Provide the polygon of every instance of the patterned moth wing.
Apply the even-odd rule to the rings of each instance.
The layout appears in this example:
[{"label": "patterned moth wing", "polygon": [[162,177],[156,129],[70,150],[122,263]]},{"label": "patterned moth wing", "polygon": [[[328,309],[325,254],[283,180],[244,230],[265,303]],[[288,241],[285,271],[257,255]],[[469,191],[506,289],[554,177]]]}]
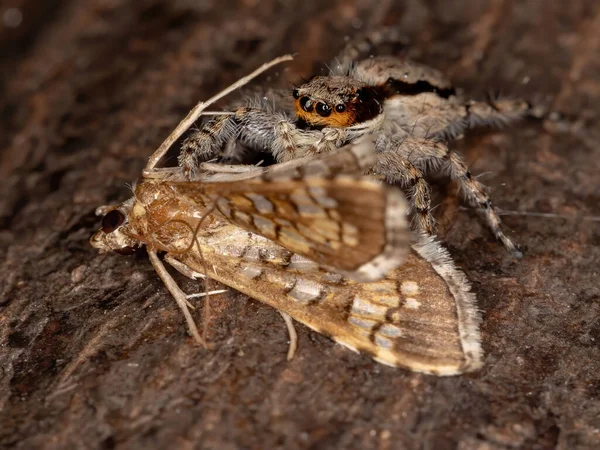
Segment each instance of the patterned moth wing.
[{"label": "patterned moth wing", "polygon": [[203,231],[199,247],[183,254],[168,254],[165,260],[188,277],[203,276],[206,261],[209,268],[207,276],[263,302],[285,313],[314,330],[353,350],[370,355],[378,362],[388,365],[436,375],[453,375],[478,369],[481,365],[482,355],[478,325],[479,320],[474,297],[463,274],[455,268],[446,251],[432,238],[423,237],[409,254],[405,263],[376,282],[358,282],[322,269],[318,264],[291,252],[269,240],[223,222],[217,223]]},{"label": "patterned moth wing", "polygon": [[[371,171],[377,160],[372,136],[367,136],[336,150],[322,154],[316,154],[265,167],[241,165],[227,165],[211,163],[201,163],[198,179],[194,181],[211,182],[230,182],[254,178],[260,178],[267,180],[286,179],[290,178],[297,179],[315,176],[331,177],[340,174],[363,174]],[[173,172],[181,174],[181,168],[173,168]]]},{"label": "patterned moth wing", "polygon": [[[148,180],[137,186],[132,219],[140,218],[138,228],[146,227],[144,236],[163,234],[162,243],[171,239],[170,234],[177,233],[174,226],[164,227],[172,219],[186,221],[190,227],[202,214],[225,217],[229,222],[249,231],[263,236],[298,254],[358,281],[371,281],[379,278],[402,262],[410,243],[411,233],[407,230],[405,200],[401,191],[381,184],[368,177],[356,175],[338,175],[341,170],[361,171],[371,163],[374,157],[372,142],[362,141],[320,158],[302,163],[298,161],[263,169],[260,175],[234,181],[196,182],[171,180],[161,181]],[[160,218],[152,221],[151,214],[161,210]],[[165,208],[165,201],[171,205]]]},{"label": "patterned moth wing", "polygon": [[248,231],[259,234],[298,254],[308,258],[326,267],[333,268],[361,281],[378,279],[390,269],[398,266],[404,258],[411,236],[406,227],[404,200],[400,191],[389,189],[369,179],[337,175],[333,180],[319,177],[266,183],[261,180],[252,180],[214,184],[181,183],[175,182],[169,185],[180,197],[198,204],[214,204],[216,211],[224,216],[230,222]]}]

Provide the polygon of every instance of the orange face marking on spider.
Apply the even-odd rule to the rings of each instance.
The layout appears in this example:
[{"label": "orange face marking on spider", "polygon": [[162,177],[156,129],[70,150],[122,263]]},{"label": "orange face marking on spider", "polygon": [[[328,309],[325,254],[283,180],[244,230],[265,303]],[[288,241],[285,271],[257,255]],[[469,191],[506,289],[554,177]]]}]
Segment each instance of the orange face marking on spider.
[{"label": "orange face marking on spider", "polygon": [[347,77],[325,76],[313,77],[306,83],[293,90],[294,104],[296,115],[300,122],[313,127],[326,127],[345,128],[372,119],[383,111],[377,90],[372,88],[361,82]]}]

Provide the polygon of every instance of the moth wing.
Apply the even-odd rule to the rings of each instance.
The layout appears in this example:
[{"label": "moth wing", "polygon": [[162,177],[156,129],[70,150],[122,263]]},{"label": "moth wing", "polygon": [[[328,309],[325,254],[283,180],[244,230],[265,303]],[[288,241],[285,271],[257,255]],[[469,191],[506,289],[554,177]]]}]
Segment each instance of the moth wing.
[{"label": "moth wing", "polygon": [[203,257],[207,264],[209,277],[263,302],[287,314],[312,329],[351,349],[368,354],[383,364],[436,375],[453,375],[478,369],[482,363],[479,329],[479,318],[475,305],[475,299],[463,274],[455,268],[446,251],[433,240],[424,238],[407,257],[407,262],[377,282],[361,283],[349,280],[340,275],[322,270],[318,265],[283,249],[279,245],[230,225],[223,225],[202,237],[202,256],[197,249],[180,255],[167,255],[166,259],[176,267],[181,266],[200,273],[204,271]]},{"label": "moth wing", "polygon": [[287,179],[291,178],[295,179],[313,176],[320,176],[329,177],[340,174],[364,174],[374,166],[377,160],[374,143],[372,136],[367,136],[328,153],[316,154],[265,167],[242,165],[228,165],[209,163],[201,163],[199,177],[192,181],[209,182],[231,182],[257,178],[266,180]]},{"label": "moth wing", "polygon": [[401,264],[409,246],[411,235],[407,228],[405,200],[401,191],[366,177],[337,175],[330,179],[320,176],[297,179],[287,178],[241,180],[230,183],[207,183],[173,182],[172,187],[179,195],[195,203],[214,204],[216,209],[233,224],[272,240],[293,252],[359,281],[369,281],[378,279]]}]

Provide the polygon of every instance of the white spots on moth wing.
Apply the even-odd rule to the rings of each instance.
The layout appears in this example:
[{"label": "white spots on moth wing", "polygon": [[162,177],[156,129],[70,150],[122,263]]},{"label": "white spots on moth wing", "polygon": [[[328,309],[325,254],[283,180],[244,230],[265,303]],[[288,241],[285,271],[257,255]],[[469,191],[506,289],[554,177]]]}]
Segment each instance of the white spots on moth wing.
[{"label": "white spots on moth wing", "polygon": [[416,299],[411,297],[407,297],[405,301],[405,307],[408,309],[417,309],[421,306],[421,302],[420,302]]},{"label": "white spots on moth wing", "polygon": [[241,268],[240,273],[245,277],[251,279],[255,279],[259,277],[262,273],[262,269],[258,267],[250,265],[243,265]]},{"label": "white spots on moth wing", "polygon": [[411,297],[419,294],[420,292],[420,288],[417,282],[413,281],[403,281],[400,288],[401,292],[404,296],[408,296]]},{"label": "white spots on moth wing", "polygon": [[328,273],[323,274],[322,278],[326,281],[327,281],[334,284],[342,284],[344,280],[344,276],[340,274],[331,272],[326,272]]},{"label": "white spots on moth wing", "polygon": [[289,248],[291,247],[295,249],[301,246],[303,251],[309,251],[312,247],[309,241],[303,236],[292,228],[281,228],[279,234],[279,239],[282,245]]},{"label": "white spots on moth wing", "polygon": [[297,210],[299,214],[303,216],[320,217],[327,217],[327,215],[323,208],[318,206],[314,204],[296,204]]},{"label": "white spots on moth wing", "polygon": [[376,318],[380,320],[386,319],[385,318],[388,308],[384,306],[376,304],[368,300],[363,299],[359,297],[355,297],[353,301],[351,312],[354,314],[371,318]]},{"label": "white spots on moth wing", "polygon": [[228,200],[222,197],[217,199],[216,204],[218,209],[227,217],[231,217],[231,207]]},{"label": "white spots on moth wing", "polygon": [[342,227],[342,241],[347,245],[353,247],[359,245],[359,238],[358,240],[359,230],[355,225],[343,222]]},{"label": "white spots on moth wing", "polygon": [[304,189],[295,191],[290,195],[290,199],[294,204],[295,207],[300,215],[316,217],[327,217],[327,215],[323,208],[316,204],[315,203]]},{"label": "white spots on moth wing", "polygon": [[244,250],[243,255],[243,259],[247,261],[256,261],[260,260],[260,254],[259,247],[253,246],[247,246]]},{"label": "white spots on moth wing", "polygon": [[231,256],[235,258],[239,258],[243,255],[246,250],[247,246],[238,245],[232,244],[223,247],[222,246],[224,255],[229,256]]},{"label": "white spots on moth wing", "polygon": [[401,299],[399,295],[387,295],[383,294],[385,295],[381,295],[375,296],[373,297],[375,301],[384,305],[389,308],[396,308],[400,306]]},{"label": "white spots on moth wing", "polygon": [[234,216],[232,216],[232,219],[236,222],[241,223],[240,222],[246,225],[251,225],[252,221],[251,216],[247,213],[242,211],[236,210]]},{"label": "white spots on moth wing", "polygon": [[289,296],[299,301],[304,302],[308,302],[316,300],[320,298],[323,294],[323,285],[314,281],[299,278],[293,287],[288,293]]},{"label": "white spots on moth wing", "polygon": [[393,346],[393,341],[390,339],[386,337],[382,336],[378,334],[375,334],[374,338],[375,344],[379,347],[381,347],[387,349],[391,349]]},{"label": "white spots on moth wing", "polygon": [[380,278],[386,274],[376,265],[371,263],[367,263],[357,269],[354,273],[354,279],[363,282],[371,282],[376,280]]},{"label": "white spots on moth wing", "polygon": [[318,268],[318,264],[306,258],[296,254],[293,254],[290,260],[290,264],[288,265],[288,269],[292,269],[302,271],[311,270],[311,271]]},{"label": "white spots on moth wing", "polygon": [[276,228],[274,222],[268,219],[261,216],[256,215],[252,215],[253,220],[256,227],[260,233],[266,237],[271,238],[271,239],[276,237]]},{"label": "white spots on moth wing", "polygon": [[347,319],[350,324],[351,324],[355,326],[364,330],[371,331],[380,321],[371,320],[360,317],[355,316],[351,316]]},{"label": "white spots on moth wing", "polygon": [[387,337],[394,338],[400,337],[403,334],[401,329],[394,325],[388,323],[383,325],[382,325],[378,331],[378,334],[380,334]]},{"label": "white spots on moth wing", "polygon": [[329,197],[325,189],[317,186],[307,188],[310,194],[318,204],[326,208],[337,208],[338,204],[336,200]]},{"label": "white spots on moth wing", "polygon": [[268,270],[264,272],[264,278],[266,278],[266,281],[277,287],[282,289],[286,292],[289,292],[294,286],[298,277],[294,274],[286,271],[278,270]]},{"label": "white spots on moth wing", "polygon": [[286,227],[293,228],[293,226],[291,222],[285,219],[277,217],[275,217],[274,220],[275,223],[283,227]]},{"label": "white spots on moth wing", "polygon": [[261,195],[249,193],[245,195],[251,200],[254,205],[255,209],[261,214],[268,214],[273,213],[274,207],[272,203],[265,197]]}]

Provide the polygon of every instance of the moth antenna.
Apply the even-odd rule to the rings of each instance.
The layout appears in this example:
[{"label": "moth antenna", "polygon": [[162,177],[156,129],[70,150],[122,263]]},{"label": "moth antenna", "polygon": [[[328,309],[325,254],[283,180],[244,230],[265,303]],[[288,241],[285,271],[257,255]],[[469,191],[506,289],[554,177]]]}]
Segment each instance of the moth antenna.
[{"label": "moth antenna", "polygon": [[210,320],[210,308],[209,287],[210,279],[208,272],[206,259],[204,258],[201,246],[198,240],[198,234],[203,221],[210,215],[211,215],[216,207],[216,199],[212,205],[201,217],[193,233],[193,238],[191,243],[192,247],[194,243],[196,243],[198,250],[205,277],[204,280],[204,292],[205,290],[204,306],[202,314],[203,328],[202,336],[206,343],[207,341],[207,332]]},{"label": "moth antenna", "polygon": [[229,111],[206,111],[202,112],[203,117],[205,115],[217,116],[220,115],[235,115],[235,112]]}]

